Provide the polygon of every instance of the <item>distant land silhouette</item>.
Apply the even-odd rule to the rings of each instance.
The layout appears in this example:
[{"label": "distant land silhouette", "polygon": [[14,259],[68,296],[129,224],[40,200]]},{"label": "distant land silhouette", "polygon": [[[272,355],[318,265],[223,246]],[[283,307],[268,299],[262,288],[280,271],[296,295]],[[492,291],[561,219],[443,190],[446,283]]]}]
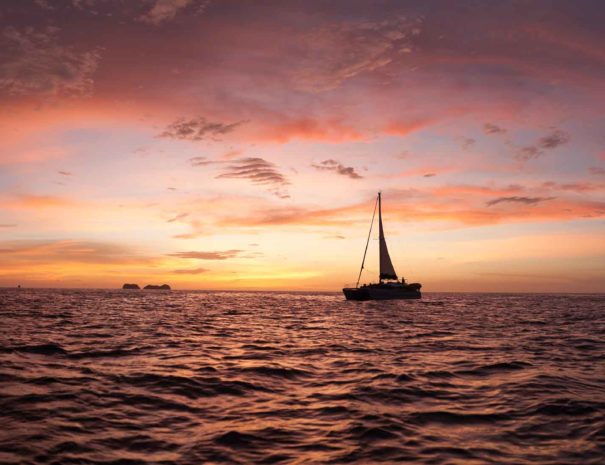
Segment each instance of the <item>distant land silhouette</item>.
[{"label": "distant land silhouette", "polygon": [[[168,284],[156,285],[148,284],[142,289],[149,290],[171,290],[171,288]],[[127,283],[123,284],[122,289],[141,289],[138,284],[134,283]]]}]

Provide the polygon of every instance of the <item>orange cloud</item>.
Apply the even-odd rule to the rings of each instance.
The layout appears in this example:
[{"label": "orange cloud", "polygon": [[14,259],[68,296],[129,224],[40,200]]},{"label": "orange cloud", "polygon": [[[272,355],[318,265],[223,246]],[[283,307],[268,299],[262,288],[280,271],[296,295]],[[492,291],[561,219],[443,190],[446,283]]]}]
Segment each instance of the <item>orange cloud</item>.
[{"label": "orange cloud", "polygon": [[432,194],[441,197],[449,197],[461,195],[490,195],[501,196],[512,195],[520,192],[525,189],[519,185],[511,185],[504,187],[494,187],[465,185],[449,185],[436,188],[432,190]]},{"label": "orange cloud", "polygon": [[413,132],[417,131],[437,122],[436,118],[416,118],[414,119],[406,120],[392,121],[385,126],[384,132],[389,135],[401,136],[405,136]]},{"label": "orange cloud", "polygon": [[[390,221],[409,222],[413,221],[426,222],[444,222],[456,224],[477,226],[504,223],[562,221],[583,218],[605,218],[605,202],[548,198],[548,202],[499,202],[488,205],[483,198],[477,206],[474,197],[465,202],[444,200],[440,201],[430,197],[422,199],[416,198],[412,201],[390,195],[388,214]],[[330,209],[293,209],[289,208],[271,209],[253,212],[248,216],[228,217],[218,221],[220,226],[238,227],[254,227],[274,225],[283,226],[333,226],[366,222],[370,211],[370,201],[345,207]],[[482,194],[506,194],[509,190],[503,189],[476,188]],[[461,190],[472,196],[472,188]],[[516,188],[512,187],[509,192],[516,192]]]},{"label": "orange cloud", "polygon": [[44,195],[20,195],[8,198],[0,199],[0,208],[20,209],[24,208],[29,209],[66,208],[71,208],[81,206],[81,203],[67,198]]},{"label": "orange cloud", "polygon": [[258,140],[279,143],[286,143],[292,140],[308,140],[335,143],[350,141],[358,141],[366,139],[364,135],[354,128],[344,124],[336,120],[322,121],[311,118],[299,118],[271,126],[259,132]]}]

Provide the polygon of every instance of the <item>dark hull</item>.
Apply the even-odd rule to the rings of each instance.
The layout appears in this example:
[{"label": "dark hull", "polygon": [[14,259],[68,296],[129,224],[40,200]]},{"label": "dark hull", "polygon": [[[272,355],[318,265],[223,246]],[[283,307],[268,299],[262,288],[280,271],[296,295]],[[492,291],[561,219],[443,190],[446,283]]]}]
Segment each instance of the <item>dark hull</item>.
[{"label": "dark hull", "polygon": [[421,291],[414,289],[410,289],[402,287],[398,287],[366,286],[368,287],[354,288],[343,288],[343,292],[347,300],[367,301],[368,300],[393,300],[416,299],[421,299]]}]

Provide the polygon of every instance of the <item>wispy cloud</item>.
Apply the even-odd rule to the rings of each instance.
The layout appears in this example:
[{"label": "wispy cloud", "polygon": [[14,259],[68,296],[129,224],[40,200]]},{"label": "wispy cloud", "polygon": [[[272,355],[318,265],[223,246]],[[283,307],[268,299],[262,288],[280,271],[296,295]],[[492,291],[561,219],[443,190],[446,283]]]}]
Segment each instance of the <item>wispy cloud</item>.
[{"label": "wispy cloud", "polygon": [[577,192],[581,193],[605,190],[605,184],[597,184],[589,182],[581,181],[572,182],[568,183],[558,183],[550,181],[542,184],[543,188],[551,190],[556,190]]},{"label": "wispy cloud", "polygon": [[217,163],[216,161],[213,161],[204,156],[197,156],[189,159],[190,164],[195,167],[200,166],[205,166]]},{"label": "wispy cloud", "polygon": [[590,167],[589,170],[590,174],[597,175],[605,175],[605,168],[599,167]]},{"label": "wispy cloud", "polygon": [[462,144],[462,148],[463,150],[467,150],[474,146],[476,142],[476,140],[472,138],[464,138]]},{"label": "wispy cloud", "polygon": [[508,131],[507,130],[497,125],[490,123],[485,123],[483,127],[483,129],[484,133],[489,135],[500,134],[504,134]]},{"label": "wispy cloud", "polygon": [[36,209],[55,208],[71,208],[80,206],[84,204],[68,198],[44,195],[33,195],[25,194],[7,198],[0,198],[0,206],[7,208],[13,208],[17,209],[22,208]]},{"label": "wispy cloud", "polygon": [[229,160],[235,158],[243,153],[242,152],[241,150],[230,150],[221,155],[221,158],[224,159]]},{"label": "wispy cloud", "polygon": [[552,149],[556,148],[561,145],[566,144],[570,139],[569,134],[559,129],[554,128],[552,133],[539,139],[538,146],[544,149]]},{"label": "wispy cloud", "polygon": [[312,164],[311,166],[318,170],[329,171],[335,172],[340,175],[346,176],[353,179],[360,179],[363,177],[357,173],[353,167],[348,167],[333,159],[329,159],[323,161],[318,164]]},{"label": "wispy cloud", "polygon": [[390,122],[385,126],[384,131],[386,134],[399,136],[405,136],[411,133],[419,130],[429,126],[437,122],[437,118],[416,118],[405,120],[399,120]]},{"label": "wispy cloud", "polygon": [[131,264],[147,264],[153,262],[153,259],[139,255],[128,247],[118,244],[105,242],[62,240],[56,241],[13,241],[0,243],[0,253],[4,261],[9,260],[15,263],[88,263],[111,264],[116,263]]},{"label": "wispy cloud", "polygon": [[223,178],[246,179],[255,184],[273,187],[271,192],[280,197],[287,197],[287,194],[283,193],[282,189],[290,183],[285,176],[277,170],[274,164],[267,161],[261,158],[255,157],[249,157],[236,160],[235,162],[227,166],[223,173],[217,176],[217,178]]},{"label": "wispy cloud", "polygon": [[502,203],[518,203],[528,205],[534,205],[543,202],[555,199],[555,197],[531,197],[513,196],[508,197],[500,197],[487,202],[486,203],[487,206],[493,206]]},{"label": "wispy cloud", "polygon": [[0,36],[0,46],[3,50],[3,55],[0,67],[0,92],[14,96],[30,96],[34,95],[51,96],[81,96],[90,95],[93,90],[93,75],[96,70],[100,57],[100,52],[96,49],[82,51],[70,46],[64,46],[59,43],[58,36],[59,29],[55,27],[49,27],[38,30],[31,28],[20,30],[13,27],[7,27]]},{"label": "wispy cloud", "polygon": [[184,213],[178,214],[175,216],[167,220],[168,223],[172,223],[183,219],[189,216],[190,213],[186,212]]},{"label": "wispy cloud", "polygon": [[334,119],[330,120],[321,120],[309,117],[303,118],[287,119],[269,125],[254,136],[257,140],[279,143],[286,143],[292,140],[309,140],[336,143],[347,141],[360,141],[366,138],[362,133],[355,128],[339,120]]},{"label": "wispy cloud", "polygon": [[167,255],[174,257],[187,259],[210,260],[224,260],[237,257],[244,251],[237,249],[230,249],[232,250],[220,251],[198,251],[176,252]]},{"label": "wispy cloud", "polygon": [[64,176],[72,176],[72,173],[67,171],[58,171],[58,174],[60,174]]},{"label": "wispy cloud", "polygon": [[308,33],[304,40],[306,53],[301,56],[294,72],[294,80],[297,87],[308,92],[322,92],[336,88],[345,81],[365,72],[370,72],[386,66],[411,50],[410,38],[420,32],[420,23],[400,18],[378,22],[367,21],[334,23]]},{"label": "wispy cloud", "polygon": [[[168,21],[174,19],[178,12],[193,3],[197,3],[192,0],[155,0],[153,6],[144,14],[139,17],[139,20],[156,26]],[[209,2],[208,0],[202,2],[197,11],[200,13],[205,9]]]},{"label": "wispy cloud", "polygon": [[553,128],[551,133],[539,139],[536,144],[519,149],[515,158],[522,161],[526,161],[537,158],[544,154],[544,150],[551,150],[556,148],[569,142],[570,138],[569,134],[557,128]]},{"label": "wispy cloud", "polygon": [[203,117],[189,119],[180,118],[169,125],[158,137],[184,140],[199,141],[210,138],[216,139],[233,131],[247,121],[241,121],[229,123],[212,122]]},{"label": "wispy cloud", "polygon": [[205,273],[211,270],[204,268],[195,268],[193,269],[181,269],[173,270],[172,272],[176,274],[188,274],[195,275]]}]

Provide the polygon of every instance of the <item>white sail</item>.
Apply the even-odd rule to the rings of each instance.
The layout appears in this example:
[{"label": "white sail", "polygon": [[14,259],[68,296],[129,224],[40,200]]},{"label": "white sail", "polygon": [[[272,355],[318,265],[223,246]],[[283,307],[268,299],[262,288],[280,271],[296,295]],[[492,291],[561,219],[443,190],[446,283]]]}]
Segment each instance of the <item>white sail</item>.
[{"label": "white sail", "polygon": [[380,279],[398,279],[391,260],[387,247],[384,235],[383,228],[381,210],[381,196],[379,192],[378,196],[379,208],[379,248],[380,270]]}]

